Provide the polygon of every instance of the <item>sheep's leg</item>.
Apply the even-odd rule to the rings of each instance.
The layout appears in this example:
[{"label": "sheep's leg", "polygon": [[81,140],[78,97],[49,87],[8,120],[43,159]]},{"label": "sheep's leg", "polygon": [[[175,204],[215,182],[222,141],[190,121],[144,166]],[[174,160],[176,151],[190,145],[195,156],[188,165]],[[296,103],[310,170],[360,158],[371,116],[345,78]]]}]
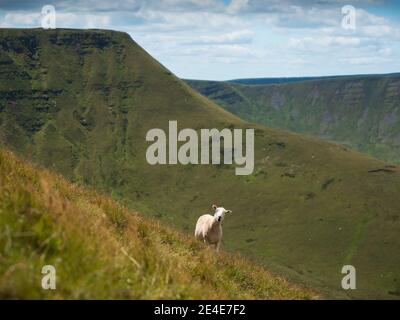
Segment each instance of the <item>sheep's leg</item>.
[{"label": "sheep's leg", "polygon": [[219,241],[215,244],[215,248],[216,252],[219,252],[221,242]]}]

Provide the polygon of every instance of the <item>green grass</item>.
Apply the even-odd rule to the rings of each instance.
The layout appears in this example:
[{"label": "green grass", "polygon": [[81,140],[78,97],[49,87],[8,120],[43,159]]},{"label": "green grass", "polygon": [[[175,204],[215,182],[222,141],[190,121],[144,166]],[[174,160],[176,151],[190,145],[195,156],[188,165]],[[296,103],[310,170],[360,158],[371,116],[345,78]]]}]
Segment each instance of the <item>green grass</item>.
[{"label": "green grass", "polygon": [[[192,238],[125,208],[105,195],[70,183],[60,176],[21,161],[8,151],[0,150],[0,299],[205,299],[307,299],[318,298],[314,292],[290,284],[282,278],[271,274],[259,266],[237,255],[222,253],[218,255],[212,250]],[[57,278],[56,290],[45,290],[41,288],[42,267],[49,264],[55,266]]]},{"label": "green grass", "polygon": [[[315,289],[330,298],[398,298],[400,271],[399,213],[400,167],[390,168],[391,172],[368,172],[376,168],[384,168],[387,164],[339,145],[289,132],[246,122],[226,111],[196,92],[153,59],[124,33],[100,30],[17,30],[1,29],[0,52],[12,62],[10,69],[4,69],[0,83],[0,142],[23,158],[40,164],[61,174],[73,182],[90,186],[132,208],[167,225],[192,235],[197,218],[210,210],[213,202],[234,211],[225,221],[223,249],[232,252],[239,252],[291,280]],[[150,166],[145,159],[147,131],[153,128],[168,129],[168,120],[178,120],[178,128],[255,128],[255,168],[253,176],[234,176],[234,166],[184,166],[178,165]],[[352,263],[357,268],[357,291],[341,290],[342,265]],[[16,101],[16,108],[10,107],[9,100]]]}]

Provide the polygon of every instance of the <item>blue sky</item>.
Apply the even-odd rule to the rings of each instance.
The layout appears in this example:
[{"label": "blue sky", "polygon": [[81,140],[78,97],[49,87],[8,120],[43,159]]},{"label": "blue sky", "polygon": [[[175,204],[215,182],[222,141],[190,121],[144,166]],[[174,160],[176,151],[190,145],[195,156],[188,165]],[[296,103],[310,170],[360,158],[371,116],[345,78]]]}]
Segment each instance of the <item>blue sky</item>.
[{"label": "blue sky", "polygon": [[[128,32],[134,40],[179,77],[197,79],[211,79],[220,80],[253,77],[316,76],[327,75],[400,72],[400,1],[370,0],[354,0],[350,1],[336,0],[196,0],[68,0],[0,0],[0,27],[41,27],[41,7],[50,4],[55,6],[57,14],[56,27],[114,29]],[[342,28],[342,7],[346,5],[352,5],[356,11],[355,30]]]}]

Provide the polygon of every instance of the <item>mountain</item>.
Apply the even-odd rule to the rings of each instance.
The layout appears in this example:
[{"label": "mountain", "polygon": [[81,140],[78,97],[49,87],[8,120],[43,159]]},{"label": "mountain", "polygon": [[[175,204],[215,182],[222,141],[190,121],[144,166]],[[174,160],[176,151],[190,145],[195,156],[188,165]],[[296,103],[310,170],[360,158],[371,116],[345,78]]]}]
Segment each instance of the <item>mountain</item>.
[{"label": "mountain", "polygon": [[[315,80],[326,80],[339,79],[358,78],[363,79],[361,78],[378,77],[396,77],[400,76],[400,73],[392,73],[390,74],[373,74],[353,75],[349,76],[345,75],[331,76],[307,77],[292,77],[258,78],[249,78],[229,80],[224,82],[237,84],[252,85],[275,84],[289,83],[306,81]],[[190,79],[185,81],[191,81]]]},{"label": "mountain", "polygon": [[400,74],[347,76],[315,78],[284,78],[239,80],[231,82],[198,81],[192,80],[187,81],[192,87],[219,104],[229,111],[245,119],[267,125],[334,141],[386,161],[400,163]]},{"label": "mountain", "polygon": [[[197,218],[210,211],[213,203],[234,211],[224,222],[223,250],[242,253],[292,281],[314,288],[325,298],[399,298],[400,261],[398,236],[400,229],[400,203],[397,199],[400,189],[400,168],[364,155],[337,144],[243,121],[193,90],[150,56],[125,33],[100,30],[78,30],[2,29],[0,40],[0,142],[22,157],[56,171],[75,183],[90,186],[113,197],[139,212],[192,235]],[[168,133],[169,120],[177,120],[179,129],[226,128],[253,128],[255,132],[255,166],[253,175],[237,176],[233,165],[150,165],[146,159],[146,150],[152,144],[145,139],[149,129],[160,128]],[[341,288],[342,266],[353,264],[357,270],[357,290],[345,291]]]},{"label": "mountain", "polygon": [[[149,219],[127,209],[103,194],[70,183],[60,176],[22,161],[8,151],[0,150],[0,226],[2,233],[0,240],[1,258],[0,271],[2,275],[0,282],[0,299],[194,299],[310,299],[319,297],[311,291],[289,284],[282,278],[274,276],[255,264],[237,255],[223,254],[216,256],[213,251],[186,235],[161,225],[153,219]],[[43,290],[40,285],[42,268],[45,264],[54,266],[56,270],[56,290]]]}]

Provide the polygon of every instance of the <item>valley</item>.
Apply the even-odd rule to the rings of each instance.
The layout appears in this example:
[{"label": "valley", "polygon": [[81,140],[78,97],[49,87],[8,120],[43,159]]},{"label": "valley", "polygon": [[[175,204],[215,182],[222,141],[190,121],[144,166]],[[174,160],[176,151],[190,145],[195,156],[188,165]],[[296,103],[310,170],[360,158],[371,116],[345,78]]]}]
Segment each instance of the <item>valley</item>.
[{"label": "valley", "polygon": [[306,78],[249,79],[221,82],[187,80],[188,84],[229,111],[247,120],[278,128],[309,135],[341,144],[372,156],[389,162],[400,163],[400,74],[389,74],[387,75],[368,75]]}]

